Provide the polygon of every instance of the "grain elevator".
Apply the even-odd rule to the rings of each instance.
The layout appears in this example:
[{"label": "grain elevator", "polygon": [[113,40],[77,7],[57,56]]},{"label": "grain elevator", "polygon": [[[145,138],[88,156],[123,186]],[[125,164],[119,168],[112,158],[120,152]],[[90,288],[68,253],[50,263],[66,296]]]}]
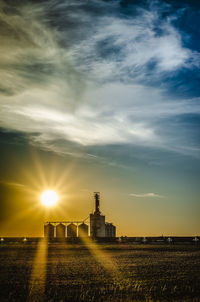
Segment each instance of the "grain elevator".
[{"label": "grain elevator", "polygon": [[71,239],[87,237],[89,236],[94,239],[99,238],[103,239],[104,238],[116,238],[116,227],[111,223],[105,222],[105,215],[102,214],[100,210],[100,192],[94,192],[94,197],[95,207],[94,212],[89,214],[87,218],[83,220],[79,220],[54,221],[46,222],[44,226],[44,236],[50,239],[63,239],[67,238]]}]

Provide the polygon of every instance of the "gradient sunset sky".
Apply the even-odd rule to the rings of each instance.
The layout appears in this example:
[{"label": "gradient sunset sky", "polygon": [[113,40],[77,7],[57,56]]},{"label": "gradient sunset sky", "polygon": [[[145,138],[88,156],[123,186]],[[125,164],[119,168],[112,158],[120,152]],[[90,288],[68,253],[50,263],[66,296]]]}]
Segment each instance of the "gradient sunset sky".
[{"label": "gradient sunset sky", "polygon": [[[43,223],[47,220],[58,220],[85,219],[94,208],[93,191],[101,191],[101,210],[106,216],[107,221],[113,222],[117,227],[117,235],[137,236],[164,235],[200,235],[199,176],[199,151],[200,47],[200,1],[189,0],[171,1],[115,0],[111,1],[95,0],[70,0],[20,1],[7,0],[0,3],[0,201],[0,236],[43,236]],[[60,196],[58,205],[48,210],[40,203],[40,194],[46,189],[54,189]]]}]

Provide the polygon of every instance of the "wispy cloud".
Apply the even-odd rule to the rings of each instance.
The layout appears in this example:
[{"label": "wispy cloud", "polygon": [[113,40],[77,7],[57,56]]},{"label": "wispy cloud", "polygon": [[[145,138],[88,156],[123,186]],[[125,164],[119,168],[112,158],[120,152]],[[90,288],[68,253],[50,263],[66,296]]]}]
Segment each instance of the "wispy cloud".
[{"label": "wispy cloud", "polygon": [[14,182],[4,181],[0,181],[0,185],[1,184],[8,186],[14,187],[23,188],[26,186],[20,183]]},{"label": "wispy cloud", "polygon": [[145,193],[141,194],[131,193],[128,195],[133,197],[140,198],[163,198],[166,197],[155,193]]},{"label": "wispy cloud", "polygon": [[120,3],[95,1],[89,9],[88,4],[79,4],[75,1],[46,1],[17,6],[13,9],[3,1],[0,8],[1,27],[0,32],[1,38],[0,55],[0,81],[1,103],[0,126],[9,129],[28,133],[32,143],[61,154],[68,154],[75,155],[83,153],[84,147],[91,146],[100,146],[114,144],[127,144],[171,151],[189,155],[198,154],[198,148],[196,140],[188,149],[188,142],[191,132],[180,125],[168,124],[166,132],[166,123],[171,119],[188,114],[197,114],[199,110],[197,105],[198,97],[192,97],[180,100],[176,95],[168,94],[168,89],[165,78],[170,77],[181,69],[190,69],[199,64],[199,54],[183,45],[181,32],[174,26],[173,19],[179,17],[179,12],[168,18],[161,18],[162,13],[165,9],[164,4],[151,6],[147,9],[137,6],[137,13],[132,17],[120,13]]}]

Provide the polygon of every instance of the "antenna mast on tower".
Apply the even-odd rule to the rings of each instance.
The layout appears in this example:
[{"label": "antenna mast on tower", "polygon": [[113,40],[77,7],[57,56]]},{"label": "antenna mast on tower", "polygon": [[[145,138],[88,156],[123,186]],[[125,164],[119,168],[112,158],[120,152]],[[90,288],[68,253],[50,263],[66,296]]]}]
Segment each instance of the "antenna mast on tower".
[{"label": "antenna mast on tower", "polygon": [[100,213],[100,192],[94,192],[95,204],[95,213]]}]

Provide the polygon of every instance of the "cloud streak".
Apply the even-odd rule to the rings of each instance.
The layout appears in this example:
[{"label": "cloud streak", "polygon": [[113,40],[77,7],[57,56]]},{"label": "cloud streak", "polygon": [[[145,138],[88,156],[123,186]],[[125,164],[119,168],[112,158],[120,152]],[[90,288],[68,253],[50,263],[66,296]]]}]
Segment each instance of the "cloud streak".
[{"label": "cloud streak", "polygon": [[4,181],[0,181],[0,184],[8,186],[21,188],[25,188],[25,185],[19,183],[13,182]]},{"label": "cloud streak", "polygon": [[164,198],[164,196],[154,193],[147,193],[141,194],[131,193],[128,195],[133,197],[140,198]]}]

